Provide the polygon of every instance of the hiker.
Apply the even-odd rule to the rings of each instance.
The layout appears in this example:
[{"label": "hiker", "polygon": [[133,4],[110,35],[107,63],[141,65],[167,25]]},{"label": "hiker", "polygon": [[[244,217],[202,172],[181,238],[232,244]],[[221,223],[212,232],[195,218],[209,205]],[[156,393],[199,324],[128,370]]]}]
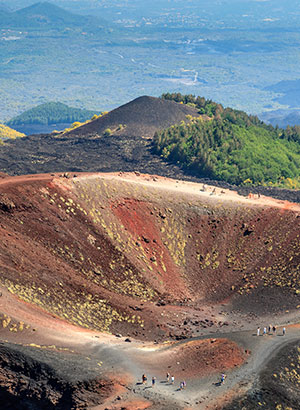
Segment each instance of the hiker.
[{"label": "hiker", "polygon": [[268,332],[270,335],[272,328],[271,323],[268,327]]},{"label": "hiker", "polygon": [[167,382],[169,382],[170,376],[169,372],[167,372],[166,376]]},{"label": "hiker", "polygon": [[286,328],[284,327],[283,326],[282,333],[283,331],[283,336],[285,336],[286,332]]},{"label": "hiker", "polygon": [[263,335],[266,335],[267,331],[267,329],[265,326],[263,329]]},{"label": "hiker", "polygon": [[226,376],[225,374],[221,374],[221,384],[223,384],[225,382]]},{"label": "hiker", "polygon": [[183,388],[183,382],[180,382],[180,390],[183,390],[184,386]]},{"label": "hiker", "polygon": [[186,381],[184,379],[183,384],[183,389],[185,389],[186,385]]},{"label": "hiker", "polygon": [[257,336],[260,336],[260,327],[258,327],[257,330]]},{"label": "hiker", "polygon": [[273,334],[276,334],[276,326],[274,324],[273,329]]},{"label": "hiker", "polygon": [[152,389],[155,385],[156,381],[156,377],[153,376],[152,379]]},{"label": "hiker", "polygon": [[173,386],[175,379],[175,377],[173,376],[171,376],[171,383]]},{"label": "hiker", "polygon": [[147,383],[147,377],[144,373],[142,376],[142,383],[145,384]]}]

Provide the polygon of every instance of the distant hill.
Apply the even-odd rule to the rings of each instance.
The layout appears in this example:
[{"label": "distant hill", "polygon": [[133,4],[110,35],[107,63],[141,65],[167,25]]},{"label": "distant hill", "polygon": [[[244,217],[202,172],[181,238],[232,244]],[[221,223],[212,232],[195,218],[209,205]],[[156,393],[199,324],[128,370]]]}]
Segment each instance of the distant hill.
[{"label": "distant hill", "polygon": [[1,27],[4,21],[9,21],[9,18],[10,14],[7,8],[3,6],[0,3],[0,27]]},{"label": "distant hill", "polygon": [[199,116],[198,112],[193,107],[177,104],[171,101],[165,101],[158,98],[146,96],[142,96],[114,110],[94,121],[69,132],[67,135],[72,136],[79,136],[100,135],[108,129],[113,133],[117,132],[118,135],[123,135],[145,137],[152,137],[157,130],[165,128],[185,120],[187,115]]},{"label": "distant hill", "polygon": [[24,134],[20,133],[13,129],[5,125],[1,124],[0,125],[0,145],[4,140],[9,139],[13,139],[24,136]]},{"label": "distant hill", "polygon": [[56,28],[61,30],[67,27],[71,28],[82,29],[89,31],[101,30],[110,27],[111,25],[103,19],[97,17],[77,15],[65,10],[62,8],[48,2],[40,2],[11,13],[4,10],[1,15],[0,23],[0,27],[7,28],[29,29],[50,28]]},{"label": "distant hill", "polygon": [[68,124],[72,123],[76,121],[82,122],[87,120],[91,118],[94,114],[99,114],[99,112],[88,110],[70,107],[65,104],[58,102],[49,102],[37,106],[32,108],[13,118],[7,122],[7,125],[11,127],[23,125],[34,124],[41,124],[46,125],[63,123]]},{"label": "distant hill", "polygon": [[281,128],[285,128],[288,126],[293,126],[300,125],[300,110],[278,109],[280,110],[276,110],[262,113],[262,114],[258,116],[264,121],[274,126],[275,127],[277,126]]},{"label": "distant hill", "polygon": [[3,6],[0,4],[0,16],[2,17],[6,15],[9,11]]},{"label": "distant hill", "polygon": [[287,105],[293,108],[300,108],[300,79],[295,80],[289,80],[281,81],[265,88],[265,90],[270,91],[281,94],[283,94],[275,98],[280,104]]},{"label": "distant hill", "polygon": [[4,12],[10,12],[11,10],[8,6],[8,5],[1,1],[0,2],[0,13],[1,11]]}]

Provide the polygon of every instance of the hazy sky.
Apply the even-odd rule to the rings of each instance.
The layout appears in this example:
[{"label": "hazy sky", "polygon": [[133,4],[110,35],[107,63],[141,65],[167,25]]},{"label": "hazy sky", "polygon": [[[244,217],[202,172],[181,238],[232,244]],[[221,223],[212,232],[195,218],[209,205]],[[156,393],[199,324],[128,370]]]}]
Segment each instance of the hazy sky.
[{"label": "hazy sky", "polygon": [[[216,21],[216,27],[220,27],[220,20],[227,27],[242,27],[251,24],[251,27],[261,27],[261,24],[282,27],[300,27],[300,4],[299,0],[150,0],[51,0],[49,1],[70,11],[80,14],[89,14],[98,15],[110,21],[121,21],[127,19],[137,20],[143,18],[151,18],[166,14],[192,16],[196,18],[208,19],[212,26]],[[0,0],[1,3],[13,9],[24,7],[38,2],[38,0]]]}]

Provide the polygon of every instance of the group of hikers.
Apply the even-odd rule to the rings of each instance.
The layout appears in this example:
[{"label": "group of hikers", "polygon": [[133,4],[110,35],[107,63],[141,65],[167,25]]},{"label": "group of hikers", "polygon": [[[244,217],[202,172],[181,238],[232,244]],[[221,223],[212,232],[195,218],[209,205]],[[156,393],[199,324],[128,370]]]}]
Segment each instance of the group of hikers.
[{"label": "group of hikers", "polygon": [[[175,382],[175,378],[172,374],[172,377],[169,372],[167,372],[166,376],[166,380],[168,384],[170,382],[171,385],[174,385]],[[185,389],[186,385],[186,382],[184,380],[180,382],[179,389],[181,390]],[[143,384],[147,384],[147,378],[146,374],[143,374],[142,377],[142,382]],[[154,375],[152,378],[152,388],[154,388],[156,383],[156,378]]]},{"label": "group of hikers", "polygon": [[[271,334],[276,335],[277,329],[277,328],[278,327],[269,325],[268,328],[266,327],[263,328],[263,332],[262,334],[263,336],[269,334],[269,335]],[[259,326],[257,329],[257,336],[260,336],[261,330],[261,329]],[[284,326],[282,329],[282,334],[284,337],[286,333],[286,329]]]},{"label": "group of hikers", "polygon": [[[262,336],[267,335],[276,335],[277,329],[278,328],[274,325],[270,325],[267,327],[263,327],[263,331]],[[166,382],[172,385],[174,385],[175,381],[175,378],[172,374],[172,377],[168,371],[166,374]],[[178,391],[179,390],[181,390],[185,389],[186,385],[186,384],[185,380],[184,380],[180,382]],[[221,381],[220,379],[219,385],[225,384],[224,383],[226,378],[226,374],[221,374]],[[147,384],[147,378],[146,374],[142,374],[142,384]],[[152,388],[154,388],[156,383],[156,378],[154,375],[152,378]],[[257,336],[260,336],[261,332],[261,328],[259,326],[257,329]],[[286,329],[284,326],[282,329],[282,334],[284,337],[286,333]]]},{"label": "group of hikers", "polygon": [[[171,373],[167,372],[166,377],[166,382],[172,385],[174,385],[175,379],[175,377],[170,375],[170,374]],[[179,386],[179,390],[182,390],[186,388],[186,381],[184,380],[180,382]],[[226,377],[227,377],[226,374],[221,374],[221,379],[219,384],[221,385],[224,384]],[[143,374],[142,377],[142,383],[143,385],[147,384],[147,378],[146,374]],[[156,383],[156,378],[154,375],[152,378],[152,388],[154,388]]]}]

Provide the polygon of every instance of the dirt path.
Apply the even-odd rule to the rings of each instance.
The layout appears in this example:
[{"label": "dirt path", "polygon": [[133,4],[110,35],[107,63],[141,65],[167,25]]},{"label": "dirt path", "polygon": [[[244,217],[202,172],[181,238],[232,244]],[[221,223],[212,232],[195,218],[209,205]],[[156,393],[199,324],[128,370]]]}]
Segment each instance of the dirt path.
[{"label": "dirt path", "polygon": [[[191,340],[160,345],[145,342],[133,341],[126,344],[125,337],[117,338],[111,335],[102,334],[80,328],[66,323],[57,318],[27,304],[12,296],[2,289],[1,303],[12,316],[18,317],[17,313],[22,310],[29,322],[37,328],[33,333],[31,328],[22,337],[22,344],[31,343],[38,347],[54,345],[58,348],[68,348],[85,356],[96,363],[103,363],[99,371],[103,374],[118,380],[126,374],[126,380],[122,381],[116,395],[103,407],[110,410],[119,409],[120,400],[115,397],[121,397],[125,408],[149,408],[153,410],[214,409],[220,402],[229,401],[233,397],[248,390],[266,364],[279,350],[290,342],[300,340],[300,325],[291,325],[287,327],[287,334],[282,337],[282,326],[278,330],[277,335],[256,336],[256,330],[248,331],[240,331],[208,334],[192,340],[199,341],[225,339],[237,344],[244,351],[251,352],[243,365],[230,371],[223,370],[227,375],[226,383],[222,386],[218,385],[221,372],[213,372],[207,376],[201,376],[201,364],[199,368],[199,377],[184,377],[187,383],[187,389],[180,392],[178,388],[182,377],[174,372],[175,380],[174,386],[166,382],[166,373],[168,369],[168,354],[171,363],[176,362],[176,348],[180,346],[187,347]],[[5,333],[4,337],[18,344],[18,334]],[[148,375],[148,383],[145,387],[141,383],[141,377],[144,372]],[[161,353],[166,351],[167,359],[160,368]],[[156,388],[151,388],[151,377],[156,376]],[[278,317],[276,323],[280,323],[285,319]],[[101,406],[96,409],[102,410]]]},{"label": "dirt path", "polygon": [[252,195],[246,197],[239,195],[236,191],[198,183],[173,179],[165,177],[130,172],[110,173],[94,173],[82,172],[77,176],[69,172],[69,178],[63,178],[64,174],[58,173],[54,174],[38,174],[15,176],[8,176],[4,178],[0,178],[0,185],[23,184],[27,182],[49,181],[54,180],[62,182],[66,181],[70,178],[76,180],[101,178],[110,180],[115,179],[132,183],[160,189],[166,191],[173,191],[192,194],[205,199],[218,203],[223,201],[236,203],[237,202],[242,203],[248,206],[270,206],[287,210],[300,211],[300,205],[286,201],[275,199],[271,197]]},{"label": "dirt path", "polygon": [[[221,397],[231,399],[233,395],[246,391],[250,388],[260,372],[265,366],[271,358],[275,356],[278,351],[291,342],[300,340],[300,327],[295,327],[291,328],[287,328],[287,334],[283,337],[281,329],[277,335],[256,336],[256,332],[239,332],[226,336],[242,344],[247,350],[252,351],[244,365],[229,373],[228,373],[225,384],[220,386],[214,376],[210,377],[205,383],[201,383],[200,393],[197,398],[199,403],[198,409],[213,409]],[[194,390],[200,388],[195,384],[191,386]]]},{"label": "dirt path", "polygon": [[[250,389],[257,376],[271,358],[283,347],[293,341],[300,340],[300,326],[292,326],[287,328],[287,333],[284,337],[280,328],[277,335],[256,336],[256,332],[239,332],[221,335],[237,343],[245,349],[251,352],[243,365],[227,373],[226,383],[219,385],[220,374],[213,374],[204,378],[186,378],[187,386],[185,390],[179,391],[179,384],[182,379],[177,379],[175,373],[175,384],[167,383],[165,375],[168,369],[162,369],[157,374],[152,370],[157,368],[157,356],[160,350],[166,346],[147,346],[134,344],[127,347],[117,346],[122,350],[117,352],[122,358],[123,364],[131,375],[134,382],[129,386],[129,390],[125,395],[128,399],[132,397],[141,398],[148,402],[154,403],[153,409],[163,408],[172,410],[181,409],[215,409],[220,402],[225,403],[238,394]],[[146,385],[141,384],[141,376],[144,372],[149,377]],[[152,375],[156,377],[156,383],[154,388],[150,387]],[[107,354],[114,355],[113,350],[108,347]],[[153,364],[148,363],[150,356]],[[170,348],[170,356],[172,356],[172,348]],[[113,405],[107,409],[114,409]],[[200,340],[209,338],[205,337]],[[182,343],[183,345],[189,341]]]},{"label": "dirt path", "polygon": [[237,202],[242,203],[248,206],[270,206],[287,210],[300,211],[300,205],[298,204],[263,196],[253,195],[246,197],[239,195],[236,191],[198,183],[179,180],[158,176],[149,175],[137,173],[125,173],[107,173],[81,174],[78,178],[82,179],[91,178],[116,179],[119,181],[124,181],[146,186],[160,189],[164,191],[174,191],[196,195],[201,198],[209,200],[218,203],[223,201],[237,203]]}]

